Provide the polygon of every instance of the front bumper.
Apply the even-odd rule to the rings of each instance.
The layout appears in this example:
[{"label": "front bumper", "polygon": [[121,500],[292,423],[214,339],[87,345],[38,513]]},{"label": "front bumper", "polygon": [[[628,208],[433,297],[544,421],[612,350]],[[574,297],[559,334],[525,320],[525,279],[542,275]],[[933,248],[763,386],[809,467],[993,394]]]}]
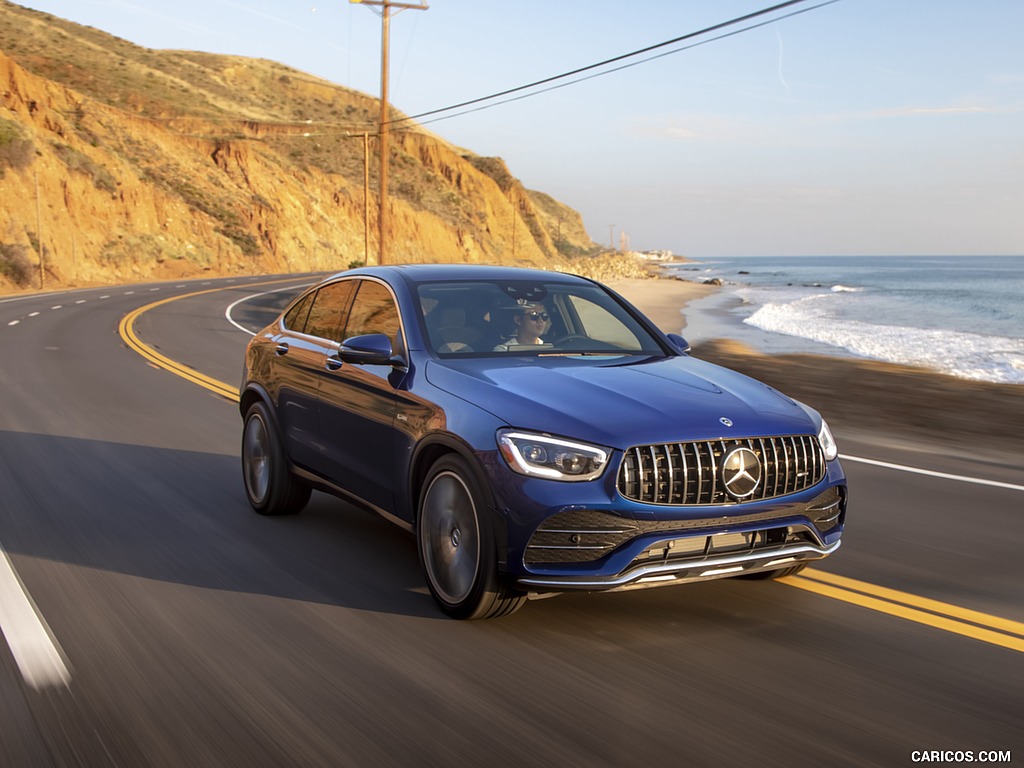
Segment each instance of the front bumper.
[{"label": "front bumper", "polygon": [[[783,569],[829,556],[839,548],[845,521],[847,494],[845,478],[837,462],[832,462],[827,476],[819,484],[802,492],[763,501],[725,505],[670,507],[636,503],[598,486],[581,483],[556,499],[552,495],[568,484],[548,484],[543,489],[532,480],[522,486],[515,502],[503,508],[503,518],[510,523],[505,574],[521,590],[538,595],[569,591],[618,591],[709,580]],[[583,493],[585,485],[594,488],[593,494]]]},{"label": "front bumper", "polygon": [[703,581],[774,570],[826,557],[836,551],[842,542],[838,539],[830,545],[798,544],[771,549],[737,553],[712,554],[696,559],[647,563],[636,563],[624,572],[610,576],[531,576],[518,579],[518,585],[525,591],[621,591]]}]

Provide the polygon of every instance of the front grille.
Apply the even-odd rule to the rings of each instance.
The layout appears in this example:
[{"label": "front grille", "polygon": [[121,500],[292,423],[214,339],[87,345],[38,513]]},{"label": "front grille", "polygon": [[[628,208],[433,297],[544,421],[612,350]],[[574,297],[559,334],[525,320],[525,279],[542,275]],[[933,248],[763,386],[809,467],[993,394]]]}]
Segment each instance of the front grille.
[{"label": "front grille", "polygon": [[[638,446],[626,450],[620,467],[617,486],[620,493],[626,498],[644,503],[673,506],[726,504],[770,499],[804,490],[820,482],[825,473],[825,460],[817,438],[810,435],[722,440]],[[737,448],[747,448],[756,456],[759,469],[759,479],[752,491],[739,495],[730,493],[722,476],[723,461]]]}]

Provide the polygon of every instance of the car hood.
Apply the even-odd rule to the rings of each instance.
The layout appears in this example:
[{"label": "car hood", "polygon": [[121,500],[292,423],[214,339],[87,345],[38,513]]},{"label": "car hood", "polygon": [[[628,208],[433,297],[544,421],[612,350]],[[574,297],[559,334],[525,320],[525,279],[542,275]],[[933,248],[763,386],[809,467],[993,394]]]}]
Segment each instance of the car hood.
[{"label": "car hood", "polygon": [[429,383],[490,412],[511,427],[546,432],[621,449],[640,444],[818,432],[818,427],[806,408],[764,384],[730,370],[686,356],[662,358],[584,358],[576,357],[500,358],[430,361],[425,372]]}]

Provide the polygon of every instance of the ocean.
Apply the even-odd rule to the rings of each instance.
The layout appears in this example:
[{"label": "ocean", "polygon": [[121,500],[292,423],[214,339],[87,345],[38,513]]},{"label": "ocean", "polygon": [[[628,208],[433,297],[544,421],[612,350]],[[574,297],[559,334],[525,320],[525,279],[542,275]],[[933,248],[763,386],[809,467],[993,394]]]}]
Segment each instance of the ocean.
[{"label": "ocean", "polygon": [[785,257],[709,258],[670,267],[678,277],[699,283],[716,277],[724,283],[721,291],[687,305],[685,336],[692,344],[718,337],[733,338],[766,353],[808,352],[836,356],[853,356],[924,367],[965,379],[1024,384],[1024,256],[970,256],[962,257]]}]

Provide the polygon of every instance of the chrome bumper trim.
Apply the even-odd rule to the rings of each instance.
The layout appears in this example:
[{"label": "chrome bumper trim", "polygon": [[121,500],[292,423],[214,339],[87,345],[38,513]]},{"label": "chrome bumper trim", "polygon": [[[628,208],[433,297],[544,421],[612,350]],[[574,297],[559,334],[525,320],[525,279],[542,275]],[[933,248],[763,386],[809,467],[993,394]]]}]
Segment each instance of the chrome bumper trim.
[{"label": "chrome bumper trim", "polygon": [[842,545],[840,540],[829,547],[820,547],[808,544],[754,552],[639,566],[631,570],[608,577],[572,577],[530,576],[517,579],[518,585],[528,590],[533,589],[568,591],[574,590],[593,591],[615,591],[700,581],[784,567],[791,564],[824,558],[836,551]]}]

